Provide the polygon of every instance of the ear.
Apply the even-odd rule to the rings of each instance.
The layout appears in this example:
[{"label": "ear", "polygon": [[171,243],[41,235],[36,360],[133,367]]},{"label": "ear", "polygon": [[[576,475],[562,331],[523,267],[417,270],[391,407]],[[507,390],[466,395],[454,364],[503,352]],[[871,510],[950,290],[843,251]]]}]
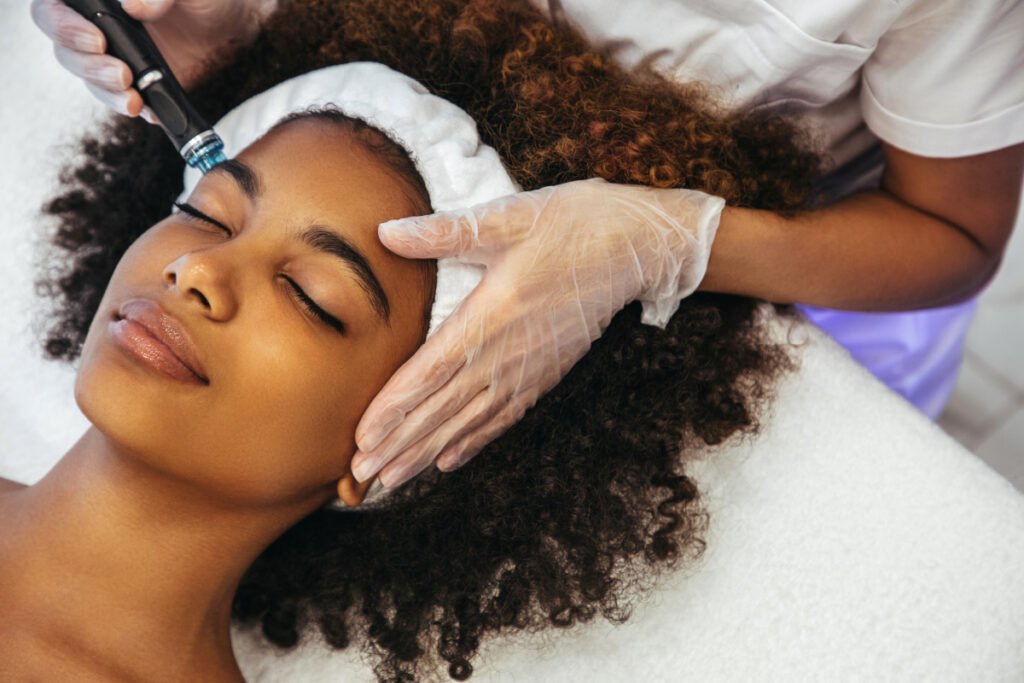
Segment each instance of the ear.
[{"label": "ear", "polygon": [[338,482],[337,489],[339,498],[349,507],[357,507],[362,503],[371,485],[375,481],[376,477],[372,477],[360,484],[348,469]]}]

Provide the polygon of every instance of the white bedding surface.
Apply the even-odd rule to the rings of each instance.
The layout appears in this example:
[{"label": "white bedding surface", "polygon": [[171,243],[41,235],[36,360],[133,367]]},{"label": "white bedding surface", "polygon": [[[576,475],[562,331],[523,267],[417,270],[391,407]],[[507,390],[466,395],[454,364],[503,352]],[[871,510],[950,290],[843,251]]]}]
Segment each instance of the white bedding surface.
[{"label": "white bedding surface", "polygon": [[[1024,671],[1024,496],[853,363],[841,348],[815,330],[801,327],[793,333],[800,345],[800,370],[784,379],[762,435],[711,452],[693,468],[711,514],[707,552],[699,562],[668,575],[638,606],[631,622],[617,628],[601,622],[532,640],[504,640],[486,644],[473,681],[669,681],[1021,681]],[[0,87],[5,96],[0,116],[6,154],[0,166],[0,269],[7,286],[0,305],[0,476],[31,483],[43,475],[86,427],[72,400],[73,368],[42,360],[31,326],[38,305],[32,286],[37,207],[54,188],[61,155],[55,144],[70,141],[102,112],[83,87],[55,64],[47,41],[34,29],[22,2],[0,5],[0,20],[11,39],[0,44]],[[331,653],[312,643],[281,657],[251,634],[235,633],[236,651],[249,681],[361,681],[373,678],[355,653]]]},{"label": "white bedding surface", "polygon": [[[848,359],[844,351],[813,329],[794,333],[809,337],[801,352],[801,371],[781,382],[772,418],[761,436],[710,452],[693,469],[712,515],[706,554],[695,564],[672,573],[638,607],[633,619],[621,627],[598,622],[569,633],[550,633],[541,639],[495,642],[486,646],[474,678],[483,681],[711,681],[716,682],[791,681],[1022,681],[1024,671],[1024,498],[1005,480],[967,452]],[[237,634],[236,645],[251,681],[370,681],[373,677],[356,656],[331,654],[312,642],[304,650],[279,657],[250,634]]]}]

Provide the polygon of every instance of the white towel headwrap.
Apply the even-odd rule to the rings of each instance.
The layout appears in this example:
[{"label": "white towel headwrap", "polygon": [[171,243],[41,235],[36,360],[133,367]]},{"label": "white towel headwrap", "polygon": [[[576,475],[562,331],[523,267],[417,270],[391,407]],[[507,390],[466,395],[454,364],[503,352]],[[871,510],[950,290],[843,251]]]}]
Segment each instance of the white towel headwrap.
[{"label": "white towel headwrap", "polygon": [[[464,208],[516,192],[520,189],[507,173],[494,149],[480,142],[475,121],[464,111],[452,103],[433,95],[420,83],[379,63],[357,62],[328,67],[297,76],[243,102],[213,126],[225,144],[224,152],[230,159],[254,142],[289,114],[328,104],[349,116],[360,119],[382,132],[407,151],[424,181],[434,211],[443,211]],[[479,282],[483,274],[484,267],[451,259],[438,259],[435,299],[430,313],[429,337]],[[202,176],[198,170],[186,167],[181,202],[189,195]],[[376,480],[367,495],[364,506],[383,498],[387,491]],[[345,508],[339,499],[333,506]]]}]

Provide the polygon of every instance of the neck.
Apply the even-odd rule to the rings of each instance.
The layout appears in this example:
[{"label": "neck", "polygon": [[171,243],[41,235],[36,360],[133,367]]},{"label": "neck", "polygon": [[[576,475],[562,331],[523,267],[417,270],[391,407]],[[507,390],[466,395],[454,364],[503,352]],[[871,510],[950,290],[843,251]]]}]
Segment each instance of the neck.
[{"label": "neck", "polygon": [[92,427],[45,477],[32,487],[0,496],[0,511],[6,526],[0,547],[0,604],[5,615],[17,615],[4,626],[60,651],[64,658],[97,663],[123,680],[242,680],[233,656],[230,639],[230,607],[240,579],[252,562],[273,540],[323,501],[306,501],[279,508],[232,507],[148,467],[128,454]]}]

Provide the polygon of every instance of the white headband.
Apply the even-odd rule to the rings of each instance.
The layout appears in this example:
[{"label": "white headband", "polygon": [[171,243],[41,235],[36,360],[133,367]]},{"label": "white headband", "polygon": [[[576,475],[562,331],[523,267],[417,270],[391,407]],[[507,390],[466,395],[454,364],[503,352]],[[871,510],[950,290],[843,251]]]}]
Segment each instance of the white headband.
[{"label": "white headband", "polygon": [[[494,149],[480,142],[475,121],[464,111],[452,103],[433,95],[420,83],[379,63],[356,62],[328,67],[297,76],[247,100],[224,116],[213,127],[225,143],[224,153],[230,158],[240,153],[288,115],[314,107],[330,105],[346,115],[360,119],[382,132],[407,151],[424,181],[434,211],[461,209],[514,193],[520,189],[507,173]],[[445,258],[438,260],[436,290],[428,332],[428,338],[479,282],[483,274],[483,266]],[[202,176],[198,170],[187,167],[184,176],[184,189],[179,201],[186,199]],[[375,480],[363,505],[381,500],[388,491]],[[339,499],[333,506],[345,508]]]}]

